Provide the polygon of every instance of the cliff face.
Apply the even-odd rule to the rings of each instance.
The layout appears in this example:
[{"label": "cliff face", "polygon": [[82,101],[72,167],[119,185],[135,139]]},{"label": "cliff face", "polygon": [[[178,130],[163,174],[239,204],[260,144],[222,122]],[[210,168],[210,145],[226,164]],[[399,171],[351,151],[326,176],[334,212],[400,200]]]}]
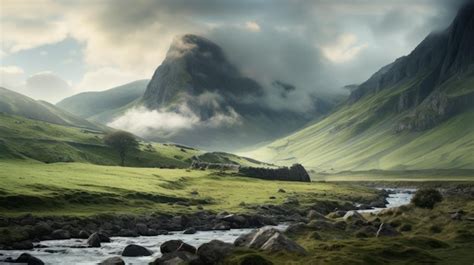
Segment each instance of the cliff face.
[{"label": "cliff face", "polygon": [[237,68],[227,60],[226,56],[221,47],[209,40],[199,36],[188,34],[174,39],[164,61],[156,70],[141,100],[141,104],[150,110],[171,112],[190,117],[198,125],[189,130],[177,131],[165,136],[156,131],[153,139],[177,142],[206,149],[217,150],[233,150],[277,138],[300,128],[309,121],[326,113],[332,108],[332,104],[320,98],[314,98],[314,109],[306,113],[292,111],[271,106],[266,100],[267,92],[285,98],[285,93],[279,95],[278,91],[290,92],[298,88],[280,81],[275,81],[274,85],[279,87],[273,91],[264,88],[254,80],[243,76]]},{"label": "cliff face", "polygon": [[349,103],[354,103],[365,97],[376,94],[382,91],[406,86],[408,87],[386,102],[385,109],[393,112],[406,114],[400,122],[394,126],[397,132],[406,130],[415,131],[423,130],[434,127],[440,122],[463,110],[464,105],[458,106],[460,100],[453,96],[452,89],[445,84],[455,79],[460,79],[471,75],[473,71],[474,55],[474,3],[472,2],[464,6],[459,12],[452,24],[444,31],[430,34],[409,54],[382,68],[350,94]]}]

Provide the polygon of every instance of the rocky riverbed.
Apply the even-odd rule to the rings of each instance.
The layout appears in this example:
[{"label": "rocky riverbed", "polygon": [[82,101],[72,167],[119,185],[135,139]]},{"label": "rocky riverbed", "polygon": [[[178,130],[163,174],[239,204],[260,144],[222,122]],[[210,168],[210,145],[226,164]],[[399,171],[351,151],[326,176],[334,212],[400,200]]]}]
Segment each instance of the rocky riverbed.
[{"label": "rocky riverbed", "polygon": [[[379,207],[373,208],[369,205],[378,206],[382,203],[387,207],[395,207],[409,203],[414,189],[386,189],[378,200],[368,204],[359,203],[350,205],[321,201],[307,208],[299,206],[297,201],[289,200],[283,205],[263,205],[253,209],[257,213],[252,215],[223,213],[217,214],[202,211],[191,215],[149,218],[145,220],[126,216],[108,219],[104,216],[104,220],[62,220],[67,222],[62,228],[56,227],[54,222],[50,220],[28,216],[18,219],[8,219],[9,222],[19,222],[31,227],[33,233],[39,233],[43,230],[44,236],[39,235],[36,239],[17,242],[3,248],[12,249],[0,251],[1,259],[6,260],[13,260],[28,249],[27,253],[39,258],[48,264],[59,264],[65,261],[69,264],[95,264],[108,257],[119,255],[127,245],[134,244],[145,247],[153,253],[151,256],[139,257],[124,257],[126,263],[145,264],[161,255],[160,246],[163,242],[174,239],[179,239],[195,247],[215,239],[232,244],[236,238],[252,231],[252,227],[281,224],[275,227],[281,230],[288,226],[280,223],[294,223],[304,221],[311,218],[311,211],[326,214],[336,210],[340,212],[357,209],[366,212],[376,212],[386,207]],[[91,236],[89,231],[101,231],[101,235],[123,235],[110,237],[110,242],[101,242],[99,247],[92,247],[87,238]],[[74,229],[74,225],[78,225],[83,222],[83,230]],[[168,231],[180,229],[181,231]]]}]

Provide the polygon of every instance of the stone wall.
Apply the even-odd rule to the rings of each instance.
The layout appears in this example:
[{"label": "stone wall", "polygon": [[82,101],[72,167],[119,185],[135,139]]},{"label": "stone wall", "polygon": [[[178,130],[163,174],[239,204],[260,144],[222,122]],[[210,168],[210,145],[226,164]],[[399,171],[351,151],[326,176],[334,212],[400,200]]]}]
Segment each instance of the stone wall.
[{"label": "stone wall", "polygon": [[311,180],[307,172],[304,167],[300,164],[293,164],[290,168],[286,167],[276,168],[275,169],[269,168],[242,167],[239,168],[239,173],[245,176],[250,177],[269,180],[297,181],[306,182],[310,182]]}]

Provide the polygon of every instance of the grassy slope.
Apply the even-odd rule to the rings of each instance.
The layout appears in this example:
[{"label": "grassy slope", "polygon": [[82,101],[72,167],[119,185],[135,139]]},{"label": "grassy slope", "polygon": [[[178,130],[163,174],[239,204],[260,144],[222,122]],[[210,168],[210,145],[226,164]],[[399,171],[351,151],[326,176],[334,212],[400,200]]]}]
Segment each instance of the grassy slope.
[{"label": "grassy slope", "polygon": [[86,120],[75,116],[44,101],[37,101],[15,92],[0,87],[0,113],[4,113],[12,115],[16,115],[36,120],[46,121],[55,124],[66,125],[87,128],[97,130],[106,130],[106,127]]},{"label": "grassy slope", "polygon": [[[46,164],[28,161],[8,160],[0,160],[0,177],[2,184],[0,191],[0,214],[15,215],[26,213],[42,215],[88,215],[107,212],[134,213],[149,213],[155,211],[162,213],[195,211],[198,204],[203,205],[205,209],[220,211],[240,211],[244,209],[239,203],[244,202],[248,205],[257,205],[265,203],[282,203],[288,196],[297,196],[302,203],[314,202],[324,193],[324,199],[336,199],[349,196],[374,196],[374,192],[368,188],[326,183],[306,183],[270,181],[238,177],[231,174],[223,174],[212,171],[173,169],[127,168],[76,163],[64,163]],[[189,207],[167,204],[177,200],[187,201],[193,206]],[[287,193],[277,193],[278,188],[284,188]],[[192,191],[197,191],[199,195],[191,195]],[[274,195],[276,199],[268,199]]]},{"label": "grassy slope", "polygon": [[116,109],[128,104],[142,96],[145,90],[149,80],[139,80],[121,86],[98,92],[87,92],[78,94],[65,99],[56,104],[57,106],[83,118],[88,118],[110,110]]},{"label": "grassy slope", "polygon": [[[102,141],[103,133],[72,127],[57,125],[45,122],[32,120],[16,116],[0,114],[0,154],[0,159],[10,159],[14,158],[25,159],[32,159],[44,162],[86,162],[98,164],[115,165],[119,163],[119,159],[114,150],[104,145]],[[155,167],[164,166],[187,167],[189,163],[188,159],[194,155],[202,153],[200,151],[192,149],[184,151],[175,146],[154,143],[151,151],[144,147],[146,143],[142,143],[140,152],[134,152],[130,154],[127,164],[135,166],[151,166]]]},{"label": "grassy slope", "polygon": [[[317,171],[364,170],[374,169],[395,170],[445,168],[474,168],[474,148],[474,110],[466,111],[451,118],[432,129],[421,132],[405,132],[397,134],[393,132],[393,125],[402,115],[391,111],[384,110],[384,106],[417,81],[413,80],[384,90],[374,95],[362,99],[352,105],[346,104],[324,119],[287,137],[277,140],[265,147],[243,154],[264,161],[281,164],[287,164],[298,162]],[[472,90],[474,82],[474,77],[470,76],[460,83],[457,79],[445,85],[450,97],[459,96]]]}]

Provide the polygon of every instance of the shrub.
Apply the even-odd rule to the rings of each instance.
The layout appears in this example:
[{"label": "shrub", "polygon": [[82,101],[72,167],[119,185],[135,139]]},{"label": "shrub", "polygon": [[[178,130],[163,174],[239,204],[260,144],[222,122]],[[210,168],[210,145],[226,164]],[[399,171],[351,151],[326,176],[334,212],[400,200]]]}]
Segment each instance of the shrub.
[{"label": "shrub", "polygon": [[432,209],[436,203],[440,202],[444,199],[443,198],[441,194],[438,190],[434,189],[419,189],[415,194],[411,201],[415,206],[422,208],[427,208]]}]

